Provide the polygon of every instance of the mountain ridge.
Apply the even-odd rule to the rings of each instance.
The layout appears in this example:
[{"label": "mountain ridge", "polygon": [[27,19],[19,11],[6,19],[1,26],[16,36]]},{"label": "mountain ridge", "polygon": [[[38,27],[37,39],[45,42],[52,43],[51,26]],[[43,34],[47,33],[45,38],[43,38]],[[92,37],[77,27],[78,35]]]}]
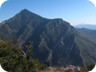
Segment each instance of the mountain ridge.
[{"label": "mountain ridge", "polygon": [[[27,46],[28,42],[32,42],[33,44],[33,53],[32,57],[37,58],[38,58],[40,62],[48,62],[50,66],[65,66],[70,64],[78,66],[77,65],[85,66],[89,64],[94,63],[96,62],[96,57],[95,55],[96,49],[94,48],[96,45],[91,39],[85,38],[87,37],[81,34],[83,33],[81,33],[72,26],[67,22],[59,18],[54,19],[50,19],[44,18],[25,9],[19,13],[17,14],[13,17],[8,20],[3,24],[1,25],[0,30],[0,39],[3,40],[7,41],[10,40],[15,41],[14,44],[16,45],[23,46],[23,49],[26,54],[26,48],[27,50],[26,44]],[[89,46],[86,45],[89,44]]]},{"label": "mountain ridge", "polygon": [[89,29],[92,30],[96,30],[96,25],[94,24],[95,25],[91,24],[81,24],[74,26],[74,27],[82,29],[83,28]]}]

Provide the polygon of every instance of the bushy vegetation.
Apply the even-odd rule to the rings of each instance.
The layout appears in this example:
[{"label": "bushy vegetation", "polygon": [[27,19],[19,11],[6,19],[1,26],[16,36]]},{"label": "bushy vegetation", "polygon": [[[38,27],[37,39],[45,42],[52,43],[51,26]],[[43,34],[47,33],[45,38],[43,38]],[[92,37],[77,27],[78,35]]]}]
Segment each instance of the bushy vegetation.
[{"label": "bushy vegetation", "polygon": [[95,67],[95,64],[91,64],[87,66],[89,72],[90,71]]},{"label": "bushy vegetation", "polygon": [[25,55],[21,48],[19,48],[10,44],[11,43],[7,43],[2,41],[0,43],[0,64],[1,64],[3,68],[9,72],[37,72],[41,69],[44,69],[45,64],[44,66],[43,64],[41,65],[38,61],[38,60],[33,59],[32,56],[32,45],[30,42],[27,49],[29,49],[25,52],[27,53]]}]

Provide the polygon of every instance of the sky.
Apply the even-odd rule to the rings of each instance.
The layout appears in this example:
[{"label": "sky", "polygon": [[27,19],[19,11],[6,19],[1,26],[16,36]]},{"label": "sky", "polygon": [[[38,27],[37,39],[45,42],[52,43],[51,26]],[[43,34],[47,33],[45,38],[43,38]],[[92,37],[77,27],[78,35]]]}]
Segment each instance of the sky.
[{"label": "sky", "polygon": [[55,18],[61,18],[66,21],[70,23],[71,25],[86,24],[96,24],[96,9],[94,5],[90,2],[87,0],[8,0],[7,2],[3,3],[3,4],[0,9],[0,22],[1,22],[8,19],[12,17],[16,14],[20,12],[21,10],[26,9],[30,10],[30,11],[39,15],[43,17],[52,19]]}]

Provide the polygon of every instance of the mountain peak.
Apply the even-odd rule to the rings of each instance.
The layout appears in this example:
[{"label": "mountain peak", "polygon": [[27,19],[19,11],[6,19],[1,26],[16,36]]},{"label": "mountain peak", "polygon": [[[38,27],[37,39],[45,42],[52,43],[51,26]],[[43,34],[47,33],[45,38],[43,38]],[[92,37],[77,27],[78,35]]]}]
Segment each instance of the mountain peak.
[{"label": "mountain peak", "polygon": [[20,11],[20,14],[35,14],[30,11],[26,9],[24,9]]},{"label": "mountain peak", "polygon": [[21,16],[23,16],[23,18],[29,18],[27,19],[34,18],[44,18],[40,16],[39,15],[34,13],[27,9],[24,9],[19,12],[21,13],[17,13]]},{"label": "mountain peak", "polygon": [[27,9],[24,9],[20,11],[22,12],[20,13],[24,12],[28,12],[33,13]]}]

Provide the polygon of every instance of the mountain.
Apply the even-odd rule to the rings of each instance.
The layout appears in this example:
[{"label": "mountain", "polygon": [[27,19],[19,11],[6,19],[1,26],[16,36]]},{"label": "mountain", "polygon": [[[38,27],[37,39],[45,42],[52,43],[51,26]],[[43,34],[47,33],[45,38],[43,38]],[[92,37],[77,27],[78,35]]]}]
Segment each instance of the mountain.
[{"label": "mountain", "polygon": [[94,30],[96,30],[96,25],[88,24],[80,24],[73,27],[80,28],[84,28]]},{"label": "mountain", "polygon": [[67,22],[59,18],[54,19],[50,19],[44,18],[36,14],[31,12],[26,9],[24,9],[19,13],[17,14],[13,17],[8,20],[4,21],[0,28],[0,40],[9,41],[14,41],[12,42],[16,45],[23,46],[23,50],[26,54],[26,48],[27,50],[26,44],[27,46],[28,42],[32,42],[33,46],[33,58],[37,58],[42,63],[46,62],[49,63],[50,66],[65,66],[70,64],[72,65],[79,66],[77,65],[85,66],[94,63],[96,63],[96,43],[94,42],[96,39],[95,37],[94,40],[94,41],[88,38],[72,26]]},{"label": "mountain", "polygon": [[95,41],[96,37],[96,30],[92,30],[84,28],[78,29],[80,28],[75,29],[79,32],[80,32],[80,34],[89,39],[95,43],[96,43],[96,39]]}]

